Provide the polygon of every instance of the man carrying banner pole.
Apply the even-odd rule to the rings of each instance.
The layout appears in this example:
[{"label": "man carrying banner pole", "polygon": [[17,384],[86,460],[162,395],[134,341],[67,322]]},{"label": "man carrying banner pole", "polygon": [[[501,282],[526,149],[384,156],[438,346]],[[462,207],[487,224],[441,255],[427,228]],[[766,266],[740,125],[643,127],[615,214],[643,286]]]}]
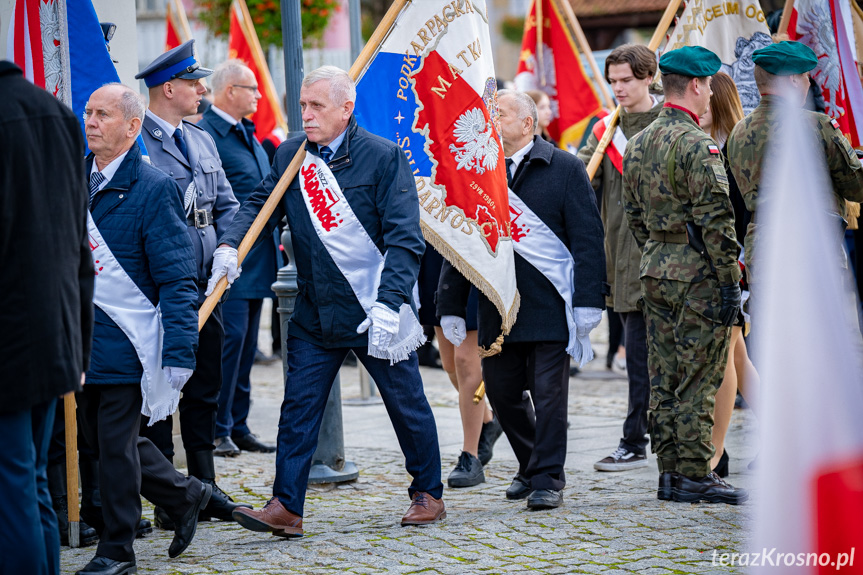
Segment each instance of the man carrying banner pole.
[{"label": "man carrying banner pole", "polygon": [[207,293],[212,293],[222,276],[237,275],[237,247],[302,145],[306,152],[299,178],[293,180],[260,237],[268,239],[279,219],[287,215],[295,247],[299,292],[287,339],[288,370],[279,428],[273,497],[262,510],[235,509],[233,518],[246,528],[283,537],[301,537],[306,485],[327,398],[343,359],[351,349],[376,381],[406,458],[406,468],[414,479],[408,491],[412,501],[401,525],[430,524],[446,516],[442,495],[440,454],[433,414],[423,391],[415,351],[425,340],[411,297],[425,244],[420,229],[416,189],[405,154],[393,143],[372,135],[358,126],[353,115],[356,87],[348,73],[329,65],[309,73],[303,80],[300,99],[307,142],[295,137],[279,147],[270,173],[249,197],[222,238],[220,249],[228,254],[227,261],[216,260]]},{"label": "man carrying banner pole", "polygon": [[[647,411],[650,386],[647,363],[646,324],[639,303],[641,296],[640,271],[641,251],[626,222],[623,207],[623,155],[628,140],[655,120],[662,108],[657,98],[651,95],[648,89],[656,72],[656,56],[644,45],[626,44],[613,50],[606,59],[605,76],[621,106],[620,121],[600,167],[592,181],[593,187],[602,189],[601,213],[605,234],[606,269],[611,291],[606,303],[620,314],[625,330],[627,375],[629,387],[628,411],[623,427],[623,434],[618,447],[612,454],[593,464],[598,471],[621,471],[647,466]],[[611,119],[607,116],[596,123],[586,145],[577,154],[583,162],[589,162]]]}]

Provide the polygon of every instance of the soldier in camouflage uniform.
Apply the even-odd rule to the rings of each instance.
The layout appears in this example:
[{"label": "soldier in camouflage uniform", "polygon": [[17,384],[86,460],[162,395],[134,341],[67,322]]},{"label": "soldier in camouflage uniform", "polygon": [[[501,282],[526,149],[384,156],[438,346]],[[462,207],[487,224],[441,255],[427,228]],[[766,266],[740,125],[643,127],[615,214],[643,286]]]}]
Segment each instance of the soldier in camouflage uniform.
[{"label": "soldier in camouflage uniform", "polygon": [[[745,261],[751,290],[754,254],[756,210],[759,204],[759,186],[765,158],[772,152],[768,142],[774,141],[780,128],[779,119],[783,109],[783,98],[794,97],[800,100],[792,104],[799,106],[804,104],[809,85],[808,72],[817,66],[818,60],[810,48],[798,42],[784,41],[755,51],[752,58],[755,63],[755,78],[762,96],[760,104],[750,115],[737,124],[728,139],[728,153],[730,166],[743,196],[746,207],[754,216],[747,230]],[[823,149],[833,188],[835,213],[842,218],[846,217],[846,199],[858,202],[863,201],[863,170],[855,152],[841,132],[837,122],[824,114],[806,111],[806,115]],[[844,258],[844,252],[837,249],[837,258]]]},{"label": "soldier in camouflage uniform", "polygon": [[628,224],[643,252],[640,269],[647,333],[651,389],[649,423],[652,451],[657,455],[660,474],[658,499],[690,502],[703,501],[739,504],[749,498],[747,493],[724,482],[709,468],[714,449],[711,442],[715,393],[720,386],[726,361],[730,327],[736,319],[740,303],[740,273],[732,208],[722,159],[716,143],[700,129],[698,117],[706,112],[710,96],[709,79],[722,66],[718,56],[701,47],[686,47],[664,53],[659,62],[666,102],[657,120],[629,141],[624,158],[624,207]]}]

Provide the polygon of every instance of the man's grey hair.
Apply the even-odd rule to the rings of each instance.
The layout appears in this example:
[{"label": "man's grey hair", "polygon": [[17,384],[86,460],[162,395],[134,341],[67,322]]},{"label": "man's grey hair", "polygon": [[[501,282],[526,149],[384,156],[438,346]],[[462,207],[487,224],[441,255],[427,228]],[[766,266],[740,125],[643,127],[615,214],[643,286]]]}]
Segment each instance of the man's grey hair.
[{"label": "man's grey hair", "polygon": [[239,80],[239,78],[247,71],[251,71],[248,67],[242,60],[236,59],[229,59],[216,67],[210,79],[210,83],[214,94],[218,94]]},{"label": "man's grey hair", "polygon": [[505,97],[511,97],[514,101],[518,119],[522,120],[528,117],[532,118],[534,128],[538,123],[538,114],[536,104],[532,98],[526,93],[508,89],[503,89],[497,91],[498,99]]},{"label": "man's grey hair", "polygon": [[356,84],[346,71],[334,66],[324,66],[314,70],[305,76],[302,82],[302,87],[308,87],[319,81],[326,80],[330,82],[330,97],[331,101],[334,105],[339,106],[347,102],[356,102]]},{"label": "man's grey hair", "polygon": [[[145,117],[146,107],[143,98],[136,91],[121,83],[117,82],[113,82],[104,85],[103,87],[110,86],[115,86],[121,88],[122,92],[119,104],[120,110],[123,115],[124,121],[129,121],[134,118],[138,118],[142,123]],[[140,134],[140,124],[138,132]]]}]

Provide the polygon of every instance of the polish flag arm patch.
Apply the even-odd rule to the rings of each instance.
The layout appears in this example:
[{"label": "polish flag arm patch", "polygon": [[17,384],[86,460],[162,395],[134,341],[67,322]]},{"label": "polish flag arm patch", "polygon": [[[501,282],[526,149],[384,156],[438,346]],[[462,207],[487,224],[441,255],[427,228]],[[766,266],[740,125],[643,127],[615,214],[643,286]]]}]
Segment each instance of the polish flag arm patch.
[{"label": "polish flag arm patch", "polygon": [[720,150],[718,146],[714,145],[708,145],[708,149],[711,154],[714,155],[720,155]]}]

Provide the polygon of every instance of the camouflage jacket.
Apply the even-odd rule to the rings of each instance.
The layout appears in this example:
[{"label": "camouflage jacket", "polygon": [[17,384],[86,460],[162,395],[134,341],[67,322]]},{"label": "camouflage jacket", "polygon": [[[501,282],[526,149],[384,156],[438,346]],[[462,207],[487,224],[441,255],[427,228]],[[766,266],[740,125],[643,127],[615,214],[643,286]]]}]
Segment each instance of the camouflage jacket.
[{"label": "camouflage jacket", "polygon": [[688,113],[679,109],[665,107],[655,121],[629,141],[624,158],[624,208],[629,225],[639,245],[643,247],[640,276],[689,282],[702,281],[711,274],[710,262],[687,243],[674,243],[652,239],[650,235],[658,235],[663,232],[685,238],[687,222],[701,227],[705,247],[721,284],[737,283],[741,277],[737,259],[738,250],[734,226],[733,210],[728,191],[728,182],[720,152],[714,141],[702,130]]},{"label": "camouflage jacket", "polygon": [[[782,107],[781,97],[765,95],[755,110],[736,125],[728,139],[728,157],[731,169],[743,196],[746,207],[753,215],[753,220],[748,227],[745,243],[747,247],[747,266],[755,245],[755,217],[764,158],[771,153],[768,142],[775,138]],[[846,214],[845,200],[863,202],[863,171],[854,151],[839,129],[835,127],[830,117],[820,113],[806,111],[806,117],[810,119],[825,153],[825,157],[833,187],[836,212],[844,218]]]},{"label": "camouflage jacket", "polygon": [[[626,222],[623,206],[623,176],[614,166],[609,158],[605,155],[592,181],[594,189],[602,188],[602,195],[600,211],[605,232],[605,246],[607,280],[611,286],[611,295],[607,297],[606,303],[617,311],[630,312],[638,310],[637,303],[641,296],[640,263],[642,250],[637,244]],[[628,140],[655,120],[662,108],[661,102],[657,104],[648,111],[636,113],[628,113],[622,109],[620,115],[620,128]],[[581,160],[588,164],[598,144],[598,138],[591,132],[586,144],[577,154]]]}]

